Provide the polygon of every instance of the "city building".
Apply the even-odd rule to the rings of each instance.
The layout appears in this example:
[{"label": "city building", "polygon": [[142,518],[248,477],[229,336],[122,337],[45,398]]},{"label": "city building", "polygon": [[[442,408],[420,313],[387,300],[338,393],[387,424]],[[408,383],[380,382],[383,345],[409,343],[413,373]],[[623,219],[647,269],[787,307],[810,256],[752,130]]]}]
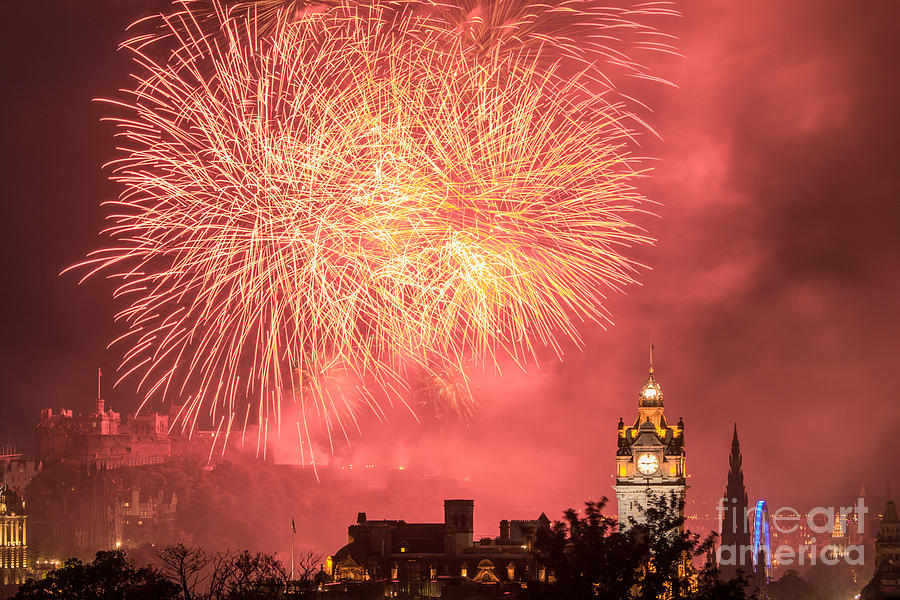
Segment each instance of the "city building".
[{"label": "city building", "polygon": [[41,471],[41,463],[38,461],[24,458],[23,454],[12,444],[4,444],[0,446],[0,471],[2,471],[2,483],[15,490],[24,490],[31,481]]},{"label": "city building", "polygon": [[365,513],[359,513],[356,523],[348,527],[348,544],[326,560],[325,570],[333,589],[368,583],[384,586],[384,596],[439,597],[448,586],[490,586],[497,590],[518,589],[527,579],[542,580],[546,574],[535,562],[532,550],[539,529],[551,527],[549,519],[543,513],[535,520],[501,520],[498,537],[474,540],[474,500],[444,500],[444,523],[408,523],[402,520],[368,520]]},{"label": "city building", "polygon": [[120,492],[117,499],[116,522],[116,544],[128,547],[137,547],[149,543],[175,543],[175,519],[177,508],[177,496],[174,490],[148,485],[136,485]]},{"label": "city building", "polygon": [[667,423],[664,413],[664,399],[662,390],[654,375],[651,345],[649,375],[638,395],[638,415],[632,426],[626,426],[621,418],[618,425],[618,442],[615,491],[618,505],[618,520],[621,527],[628,527],[633,523],[640,523],[650,498],[667,498],[673,496],[680,502],[684,502],[686,487],[684,424],[681,419],[674,427]]},{"label": "city building", "polygon": [[109,470],[103,464],[90,466],[80,465],[75,467],[67,466],[64,472],[57,472],[51,477],[46,477],[51,471],[45,471],[39,486],[33,486],[29,501],[36,558],[46,560],[74,557],[89,560],[99,550],[114,549],[117,540],[116,524],[119,519],[115,500],[116,484]]},{"label": "city building", "polygon": [[861,596],[862,600],[884,600],[890,598],[900,598],[900,521],[894,501],[888,501],[881,522],[875,545],[875,572],[871,581],[863,590]]},{"label": "city building", "polygon": [[27,526],[27,516],[25,512],[25,502],[22,496],[5,484],[0,487],[0,585],[18,585],[24,583],[28,565]]}]

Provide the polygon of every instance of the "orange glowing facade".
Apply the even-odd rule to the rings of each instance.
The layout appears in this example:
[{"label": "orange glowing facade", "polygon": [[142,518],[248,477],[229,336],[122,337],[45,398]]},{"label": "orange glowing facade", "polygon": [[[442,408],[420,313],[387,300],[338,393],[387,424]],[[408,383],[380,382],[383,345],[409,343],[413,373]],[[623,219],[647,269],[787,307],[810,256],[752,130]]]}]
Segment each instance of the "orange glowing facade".
[{"label": "orange glowing facade", "polygon": [[17,585],[25,582],[27,564],[27,534],[25,508],[24,499],[5,484],[0,490],[0,585]]},{"label": "orange glowing facade", "polygon": [[369,520],[364,512],[358,513],[357,522],[348,528],[348,544],[326,560],[324,571],[328,577],[328,590],[350,592],[361,583],[383,586],[384,597],[407,597],[426,598],[449,597],[481,597],[517,594],[530,581],[547,581],[548,573],[538,561],[534,549],[540,531],[549,532],[551,522],[543,513],[535,520],[504,520],[500,522],[499,537],[474,539],[474,500],[452,499],[444,501],[444,523],[408,523],[403,520]]}]

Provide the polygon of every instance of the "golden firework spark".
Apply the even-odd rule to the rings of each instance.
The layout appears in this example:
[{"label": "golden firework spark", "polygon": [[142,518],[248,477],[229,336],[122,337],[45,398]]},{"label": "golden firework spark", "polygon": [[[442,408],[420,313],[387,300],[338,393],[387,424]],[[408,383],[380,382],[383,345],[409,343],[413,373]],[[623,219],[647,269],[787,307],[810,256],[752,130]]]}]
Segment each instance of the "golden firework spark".
[{"label": "golden firework spark", "polygon": [[[178,421],[191,428],[205,409],[218,425],[247,422],[251,402],[261,428],[280,423],[286,402],[300,404],[299,436],[312,452],[308,415],[316,413],[328,434],[354,424],[361,403],[383,416],[379,399],[404,400],[409,373],[458,373],[470,364],[490,367],[505,357],[528,363],[540,347],[558,348],[562,339],[578,339],[580,322],[606,320],[602,292],[632,283],[635,266],[622,250],[651,240],[631,223],[643,200],[632,184],[643,172],[629,153],[633,119],[595,63],[569,39],[546,33],[546,23],[580,14],[586,3],[560,2],[551,19],[512,13],[524,3],[486,3],[500,12],[478,13],[479,3],[353,2],[317,4],[261,2],[250,10],[184,3],[147,36],[136,36],[124,45],[136,61],[138,84],[118,106],[119,157],[111,163],[112,179],[124,187],[104,231],[114,242],[79,265],[121,280],[116,294],[127,303],[117,318],[125,326],[122,377],[134,375],[145,398],[174,397],[184,402]],[[599,40],[623,27],[644,30],[626,19],[627,10],[608,22],[593,19],[591,43],[608,50]],[[646,74],[620,53],[600,54],[640,76]],[[663,5],[647,4],[642,11],[667,11]]]}]

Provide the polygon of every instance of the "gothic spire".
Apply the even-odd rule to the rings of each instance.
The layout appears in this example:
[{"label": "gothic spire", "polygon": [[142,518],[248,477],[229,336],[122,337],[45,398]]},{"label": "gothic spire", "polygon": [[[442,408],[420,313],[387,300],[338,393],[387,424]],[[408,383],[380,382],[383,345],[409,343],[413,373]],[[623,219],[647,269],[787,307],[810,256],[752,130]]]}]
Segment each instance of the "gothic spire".
[{"label": "gothic spire", "polygon": [[727,491],[741,493],[745,497],[744,485],[742,469],[742,457],[738,435],[737,426],[735,422],[734,428],[731,452],[729,459],[729,469]]},{"label": "gothic spire", "polygon": [[729,468],[726,487],[722,503],[722,517],[721,538],[722,548],[728,547],[733,554],[731,564],[720,564],[720,568],[723,578],[729,579],[734,578],[739,571],[749,574],[753,572],[753,556],[738,556],[742,548],[751,548],[751,539],[748,518],[749,513],[748,498],[742,471],[742,457],[736,424],[735,422],[729,462]]}]

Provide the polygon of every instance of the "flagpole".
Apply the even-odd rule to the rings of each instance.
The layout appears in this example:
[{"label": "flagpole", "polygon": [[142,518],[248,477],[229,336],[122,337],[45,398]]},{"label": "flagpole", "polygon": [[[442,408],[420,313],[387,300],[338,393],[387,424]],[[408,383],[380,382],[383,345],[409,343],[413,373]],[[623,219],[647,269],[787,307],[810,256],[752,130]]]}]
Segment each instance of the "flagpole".
[{"label": "flagpole", "polygon": [[292,515],[291,520],[291,566],[290,571],[289,588],[294,578],[294,539],[296,530],[294,520]]}]

